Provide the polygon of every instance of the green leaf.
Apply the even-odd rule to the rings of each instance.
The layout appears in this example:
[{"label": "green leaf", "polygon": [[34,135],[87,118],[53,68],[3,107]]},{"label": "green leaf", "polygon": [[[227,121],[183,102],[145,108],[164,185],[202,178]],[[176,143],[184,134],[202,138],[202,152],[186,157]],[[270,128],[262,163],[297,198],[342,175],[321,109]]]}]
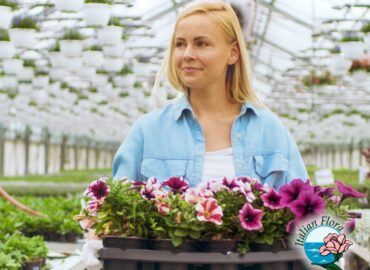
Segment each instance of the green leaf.
[{"label": "green leaf", "polygon": [[199,224],[195,224],[190,226],[191,230],[195,231],[199,231],[203,230],[203,226]]},{"label": "green leaf", "polygon": [[322,264],[312,263],[312,265],[315,265],[320,266],[328,270],[343,270],[342,268],[335,264],[334,263],[330,264]]},{"label": "green leaf", "polygon": [[176,237],[177,236],[184,237],[188,236],[188,230],[179,228],[177,228],[174,233]]},{"label": "green leaf", "polygon": [[172,243],[174,247],[178,247],[179,246],[183,243],[183,239],[182,237],[174,236],[171,240]]},{"label": "green leaf", "polygon": [[200,237],[200,232],[198,231],[191,231],[190,230],[189,235],[192,239],[199,239]]}]

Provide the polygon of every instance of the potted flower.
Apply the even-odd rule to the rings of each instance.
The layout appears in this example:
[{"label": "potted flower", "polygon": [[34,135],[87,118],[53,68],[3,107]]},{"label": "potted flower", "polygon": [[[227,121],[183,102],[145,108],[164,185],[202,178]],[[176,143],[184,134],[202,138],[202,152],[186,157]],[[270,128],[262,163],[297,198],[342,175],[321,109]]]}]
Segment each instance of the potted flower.
[{"label": "potted flower", "polygon": [[[286,239],[305,220],[327,212],[345,221],[350,215],[342,204],[345,199],[351,197],[359,198],[365,196],[337,180],[336,185],[341,197],[334,196],[334,187],[322,188],[318,186],[312,186],[309,180],[295,179],[276,190],[252,178],[240,177],[233,179],[224,178],[221,182],[209,181],[190,188],[188,181],[180,177],[172,177],[160,183],[154,176],[144,182],[127,180],[111,181],[103,177],[91,183],[85,193],[85,205],[79,215],[74,217],[84,229],[95,229],[96,234],[103,238],[104,251],[101,258],[108,261],[111,259],[120,260],[119,255],[108,255],[110,248],[131,249],[167,250],[174,253],[183,251],[192,252],[214,252],[225,253],[229,251],[244,253],[251,251],[280,251],[287,248]],[[151,261],[142,257],[143,261]]]},{"label": "potted flower", "polygon": [[0,1],[0,28],[7,29],[10,27],[12,18],[12,11],[18,9],[18,5],[15,1],[1,0]]},{"label": "potted flower", "polygon": [[97,30],[97,36],[100,44],[105,45],[115,45],[120,44],[123,33],[123,29],[119,22],[119,18],[112,18],[108,26],[105,26]]},{"label": "potted flower", "polygon": [[362,31],[364,35],[364,39],[365,45],[368,51],[370,51],[370,23],[365,24],[361,29],[361,33]]},{"label": "potted flower", "polygon": [[103,49],[99,46],[92,46],[84,51],[82,54],[83,61],[86,66],[91,67],[99,68],[103,65],[104,61],[104,56],[102,50]]},{"label": "potted flower", "polygon": [[329,71],[325,71],[325,72],[319,75],[317,75],[315,71],[303,77],[302,81],[305,86],[307,87],[318,86],[327,85],[331,85],[335,84],[335,81]]},{"label": "potted flower", "polygon": [[77,30],[73,29],[67,29],[60,41],[59,40],[60,49],[62,53],[65,57],[79,57],[81,54],[83,46],[82,40],[84,39],[84,36],[80,34]]},{"label": "potted flower", "polygon": [[3,68],[5,73],[8,74],[16,75],[17,74],[23,69],[23,60],[19,59],[4,59],[3,62]]},{"label": "potted flower", "polygon": [[108,23],[111,16],[112,10],[112,1],[110,0],[85,0],[85,4],[83,8],[83,12],[84,20],[87,26],[106,26]]},{"label": "potted flower", "polygon": [[0,85],[5,89],[16,89],[18,85],[18,82],[15,76],[0,76]]},{"label": "potted flower", "polygon": [[38,70],[35,75],[36,75],[32,80],[33,87],[38,88],[47,88],[49,84],[49,76],[48,72],[47,72],[43,70]]},{"label": "potted flower", "polygon": [[33,18],[24,16],[25,17],[19,16],[14,18],[13,17],[12,27],[9,31],[10,39],[13,44],[17,47],[26,48],[33,48],[33,46],[35,42],[35,37],[36,33],[39,29],[39,28],[37,24]]},{"label": "potted flower", "polygon": [[15,48],[13,44],[10,41],[9,35],[7,30],[3,29],[0,29],[0,59],[7,59],[12,58],[15,54]]},{"label": "potted flower", "polygon": [[114,78],[114,83],[118,86],[122,87],[133,86],[135,82],[135,76],[132,71],[126,64],[116,75]]},{"label": "potted flower", "polygon": [[30,81],[33,79],[34,75],[34,70],[36,67],[35,62],[31,60],[24,60],[23,67],[17,75],[17,79],[20,81]]},{"label": "potted flower", "polygon": [[82,9],[84,2],[84,0],[55,0],[55,5],[56,9],[60,11],[75,12],[79,11]]},{"label": "potted flower", "polygon": [[370,67],[370,59],[364,58],[363,59],[357,60],[353,60],[349,71],[355,81],[362,82],[367,79],[368,75],[369,77]]},{"label": "potted flower", "polygon": [[68,73],[66,69],[61,67],[52,67],[49,72],[50,78],[53,80],[61,81],[62,80],[68,75]]},{"label": "potted flower", "polygon": [[361,37],[356,33],[351,32],[347,32],[343,37],[341,40],[340,45],[341,51],[345,59],[349,59],[349,60],[361,58],[364,54],[364,45]]},{"label": "potted flower", "polygon": [[67,57],[66,60],[66,65],[65,67],[68,72],[73,72],[71,73],[78,72],[83,66],[83,62],[81,57]]},{"label": "potted flower", "polygon": [[116,72],[120,71],[123,67],[124,63],[124,59],[122,58],[120,58],[106,57],[104,61],[103,68],[105,70],[109,72]]}]

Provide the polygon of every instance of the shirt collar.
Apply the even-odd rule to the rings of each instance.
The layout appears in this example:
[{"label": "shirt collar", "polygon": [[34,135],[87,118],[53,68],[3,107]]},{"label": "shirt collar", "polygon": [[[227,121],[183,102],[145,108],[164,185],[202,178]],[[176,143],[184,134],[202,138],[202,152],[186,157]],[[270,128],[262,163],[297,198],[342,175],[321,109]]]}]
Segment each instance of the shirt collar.
[{"label": "shirt collar", "polygon": [[[183,112],[187,110],[191,112],[194,118],[195,118],[195,116],[191,106],[188,99],[186,95],[184,95],[175,103],[174,112],[174,120],[176,121],[182,116]],[[247,102],[242,105],[239,116],[246,114],[248,110],[251,110],[257,117],[259,114],[258,109],[253,105]]]}]

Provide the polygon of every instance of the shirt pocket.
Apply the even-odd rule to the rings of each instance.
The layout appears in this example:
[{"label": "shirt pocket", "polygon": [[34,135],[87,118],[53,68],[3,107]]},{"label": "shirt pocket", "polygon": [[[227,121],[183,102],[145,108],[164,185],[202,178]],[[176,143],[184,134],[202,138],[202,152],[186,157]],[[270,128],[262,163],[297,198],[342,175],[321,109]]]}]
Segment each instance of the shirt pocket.
[{"label": "shirt pocket", "polygon": [[181,177],[185,177],[187,167],[188,163],[188,160],[180,159],[182,160],[169,159],[145,158],[144,159],[141,166],[141,173],[145,179],[153,176],[157,178],[157,179],[161,181],[166,180],[174,176]]},{"label": "shirt pocket", "polygon": [[288,167],[288,161],[286,157],[281,153],[268,153],[270,154],[259,155],[255,155],[253,156],[255,165],[255,170],[257,175],[263,179],[267,178],[271,175],[277,174],[283,176],[285,171],[287,171]]}]

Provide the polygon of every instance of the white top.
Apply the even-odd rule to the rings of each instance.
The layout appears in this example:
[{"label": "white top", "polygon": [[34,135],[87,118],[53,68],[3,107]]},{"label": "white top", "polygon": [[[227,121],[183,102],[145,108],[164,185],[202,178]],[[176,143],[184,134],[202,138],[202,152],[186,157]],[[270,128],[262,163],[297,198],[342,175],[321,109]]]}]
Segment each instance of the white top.
[{"label": "white top", "polygon": [[210,180],[216,180],[221,181],[224,177],[231,178],[235,178],[235,170],[233,157],[232,148],[225,149],[209,152],[205,152],[204,159],[204,163],[202,181],[203,182]]}]

